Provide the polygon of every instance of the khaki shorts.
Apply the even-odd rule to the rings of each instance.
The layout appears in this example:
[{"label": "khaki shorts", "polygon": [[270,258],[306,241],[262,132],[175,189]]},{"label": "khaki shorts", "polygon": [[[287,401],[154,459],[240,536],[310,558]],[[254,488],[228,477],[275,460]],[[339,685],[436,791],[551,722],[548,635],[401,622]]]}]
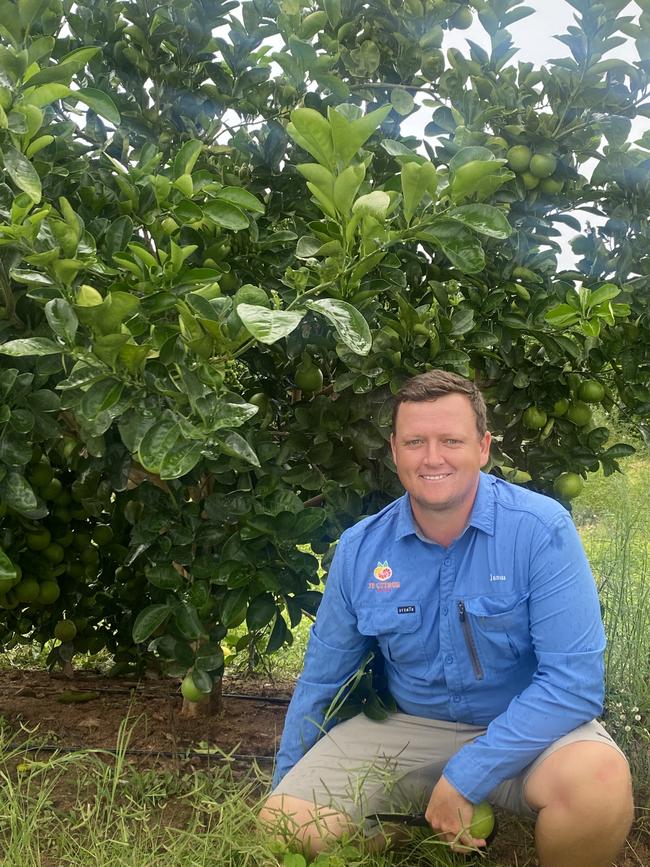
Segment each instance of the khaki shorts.
[{"label": "khaki shorts", "polygon": [[[485,727],[428,719],[396,712],[383,722],[375,722],[361,714],[333,728],[287,773],[273,793],[291,796],[346,813],[356,822],[375,812],[422,812],[448,760],[463,746],[486,732]],[[490,803],[523,816],[534,817],[536,813],[525,800],[523,792],[527,778],[535,767],[556,750],[569,743],[585,740],[607,743],[623,754],[600,722],[594,720],[577,728],[551,745],[517,776],[498,785],[487,795]],[[375,823],[367,822],[366,833],[374,833]]]}]

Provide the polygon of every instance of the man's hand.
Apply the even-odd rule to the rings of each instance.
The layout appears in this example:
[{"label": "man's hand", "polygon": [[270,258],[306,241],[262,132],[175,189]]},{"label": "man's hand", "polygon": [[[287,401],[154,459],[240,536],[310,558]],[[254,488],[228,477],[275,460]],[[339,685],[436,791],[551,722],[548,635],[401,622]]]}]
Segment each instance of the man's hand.
[{"label": "man's hand", "polygon": [[468,829],[472,820],[474,805],[466,799],[442,776],[432,792],[425,814],[427,820],[435,832],[444,840],[451,843],[452,850],[458,852],[467,852],[467,847],[485,847],[485,840],[473,838],[470,834]]}]

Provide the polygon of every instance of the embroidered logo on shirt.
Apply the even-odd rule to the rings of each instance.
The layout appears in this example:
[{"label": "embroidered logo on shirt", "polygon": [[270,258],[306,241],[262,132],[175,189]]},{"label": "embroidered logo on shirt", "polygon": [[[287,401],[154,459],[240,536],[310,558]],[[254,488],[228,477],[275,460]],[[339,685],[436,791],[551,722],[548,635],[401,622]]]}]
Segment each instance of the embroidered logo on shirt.
[{"label": "embroidered logo on shirt", "polygon": [[490,577],[490,581],[493,582],[500,581],[504,581],[508,580],[506,575],[497,575],[491,574]]},{"label": "embroidered logo on shirt", "polygon": [[374,570],[374,577],[378,580],[383,582],[388,580],[392,577],[393,571],[389,566],[387,561],[383,562],[378,562],[378,563]]},{"label": "embroidered logo on shirt", "polygon": [[416,607],[413,605],[406,605],[402,606],[397,606],[397,614],[409,614],[416,613]]}]

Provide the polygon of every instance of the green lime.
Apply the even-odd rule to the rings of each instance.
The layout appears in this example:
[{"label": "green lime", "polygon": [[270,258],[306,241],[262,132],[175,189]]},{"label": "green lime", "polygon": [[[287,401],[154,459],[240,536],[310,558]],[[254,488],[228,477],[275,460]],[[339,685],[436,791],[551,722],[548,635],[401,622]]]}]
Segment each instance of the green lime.
[{"label": "green lime", "polygon": [[531,159],[529,169],[532,174],[539,179],[548,178],[554,173],[557,167],[557,160],[552,154],[535,154]]},{"label": "green lime", "polygon": [[77,631],[75,623],[71,620],[64,619],[57,622],[54,629],[54,637],[63,642],[67,642],[71,641],[75,638]]},{"label": "green lime", "polygon": [[508,150],[506,156],[508,163],[514,172],[520,174],[524,172],[528,169],[531,160],[532,154],[531,150],[525,145],[515,145]]},{"label": "green lime", "polygon": [[41,488],[49,484],[53,477],[53,471],[51,466],[45,461],[41,461],[33,466],[28,473],[28,479],[33,486]]},{"label": "green lime", "polygon": [[570,404],[566,414],[566,418],[578,427],[583,427],[591,421],[592,415],[591,408],[584,402],[579,400]]},{"label": "green lime", "polygon": [[28,548],[34,551],[41,551],[48,547],[51,541],[51,533],[46,527],[40,527],[37,529],[32,531],[28,531],[25,536],[25,540]]},{"label": "green lime", "polygon": [[449,27],[464,30],[470,28],[473,22],[473,16],[469,8],[465,6],[461,6],[449,19]]},{"label": "green lime", "polygon": [[202,692],[195,684],[191,674],[188,674],[183,680],[181,684],[181,693],[185,699],[191,702],[198,702],[206,699],[207,694]]},{"label": "green lime", "polygon": [[605,397],[605,389],[602,384],[595,380],[586,380],[581,383],[578,389],[578,399],[587,403],[599,403]]},{"label": "green lime", "polygon": [[60,589],[57,582],[45,580],[40,586],[37,599],[35,600],[41,604],[48,605],[53,603],[60,597]]},{"label": "green lime", "polygon": [[13,592],[20,603],[32,603],[38,600],[40,589],[39,583],[33,578],[24,578],[15,587]]},{"label": "green lime", "polygon": [[522,418],[522,422],[525,427],[529,429],[536,430],[542,429],[545,425],[547,421],[547,415],[545,411],[535,406],[529,406],[524,412]]},{"label": "green lime", "polygon": [[53,565],[57,565],[63,561],[65,554],[64,548],[59,544],[55,542],[52,542],[43,550],[42,555],[47,561]]},{"label": "green lime", "polygon": [[584,486],[584,482],[581,476],[574,472],[564,472],[555,479],[553,486],[554,490],[562,499],[569,500],[579,495],[582,491]]},{"label": "green lime", "polygon": [[102,547],[109,544],[113,540],[114,534],[112,528],[108,525],[97,525],[94,529],[92,535],[92,539],[98,546]]},{"label": "green lime", "polygon": [[295,375],[295,385],[302,391],[306,393],[313,393],[318,391],[322,388],[323,382],[323,375],[320,369],[314,364],[310,358],[307,358],[298,365]]}]

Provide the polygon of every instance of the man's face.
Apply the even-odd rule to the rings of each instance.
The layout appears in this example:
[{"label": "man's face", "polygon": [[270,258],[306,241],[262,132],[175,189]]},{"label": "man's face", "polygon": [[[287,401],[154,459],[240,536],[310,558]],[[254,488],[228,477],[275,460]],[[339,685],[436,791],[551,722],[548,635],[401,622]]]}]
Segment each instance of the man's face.
[{"label": "man's face", "polygon": [[477,488],[480,469],[488,462],[491,437],[488,431],[481,439],[478,433],[474,411],[468,398],[461,394],[449,394],[432,401],[401,403],[397,415],[395,432],[391,437],[392,453],[400,481],[410,496],[415,511],[435,512],[440,513],[471,508]]}]

